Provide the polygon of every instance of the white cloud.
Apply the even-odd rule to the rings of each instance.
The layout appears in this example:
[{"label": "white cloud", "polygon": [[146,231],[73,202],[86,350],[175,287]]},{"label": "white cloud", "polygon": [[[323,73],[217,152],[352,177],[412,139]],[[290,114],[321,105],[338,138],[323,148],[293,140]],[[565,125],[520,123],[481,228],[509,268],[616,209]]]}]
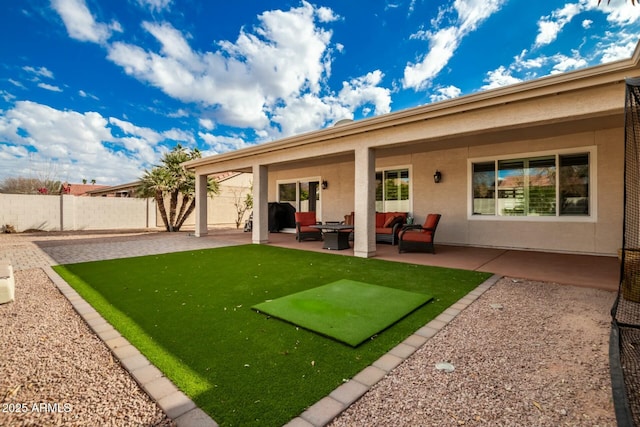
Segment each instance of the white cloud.
[{"label": "white cloud", "polygon": [[195,143],[195,139],[192,133],[179,129],[174,128],[166,131],[162,132],[162,135],[165,140],[169,140],[179,142],[183,142],[192,145]]},{"label": "white cloud", "polygon": [[39,78],[39,77],[43,77],[51,79],[54,77],[52,72],[45,67],[41,67],[37,68],[29,66],[27,66],[23,67],[24,70],[35,75]]},{"label": "white cloud", "polygon": [[16,96],[12,94],[9,92],[2,90],[0,90],[0,96],[5,102],[9,103],[14,101],[16,97]]},{"label": "white cloud", "polygon": [[89,177],[103,184],[116,184],[137,179],[145,168],[157,161],[160,155],[160,143],[168,139],[193,141],[193,137],[180,130],[169,130],[161,134],[153,130],[114,118],[107,119],[96,112],[81,113],[73,111],[61,111],[48,106],[29,101],[19,101],[9,110],[0,112],[0,175],[0,179],[9,176],[18,176],[31,170],[54,164],[59,170],[57,179],[76,181]]},{"label": "white cloud", "polygon": [[452,9],[443,8],[439,10],[438,17],[431,22],[433,26],[438,27],[448,14],[454,11],[458,14],[453,25],[433,32],[421,30],[412,35],[411,38],[427,40],[429,44],[429,51],[416,64],[408,63],[404,70],[403,87],[421,90],[429,86],[432,79],[439,74],[453,56],[463,38],[471,32],[477,29],[479,25],[499,10],[506,0],[455,0]]},{"label": "white cloud", "polygon": [[320,7],[316,9],[316,13],[320,22],[325,23],[332,22],[337,20],[341,18],[331,9],[327,7]]},{"label": "white cloud", "polygon": [[626,26],[634,23],[640,21],[640,13],[638,10],[638,5],[630,5],[628,1],[614,1],[610,3],[603,2],[597,7],[596,2],[592,2],[595,4],[591,4],[585,0],[580,0],[586,9],[596,9],[600,10],[607,15],[607,20],[612,24],[616,26]]},{"label": "white cloud", "polygon": [[391,99],[390,90],[379,86],[384,75],[380,70],[376,70],[361,77],[353,79],[349,82],[343,82],[343,87],[338,96],[341,103],[353,110],[364,105],[373,104],[375,114],[383,114],[391,112]]},{"label": "white cloud", "polygon": [[450,27],[429,36],[430,46],[429,51],[419,63],[415,64],[410,64],[405,67],[403,85],[406,88],[412,88],[416,90],[421,90],[428,86],[429,82],[442,70],[453,56],[460,42],[460,36],[457,28]]},{"label": "white cloud", "polygon": [[538,23],[539,30],[535,42],[535,46],[537,47],[549,44],[553,42],[566,24],[567,24],[577,15],[581,12],[581,8],[579,4],[573,4],[565,4],[562,8],[554,10],[550,16],[546,16],[541,18]]},{"label": "white cloud", "polygon": [[611,45],[605,49],[602,53],[602,63],[610,62],[623,59],[627,59],[631,57],[637,45],[637,41],[630,41],[623,45]]},{"label": "white cloud", "polygon": [[461,89],[452,85],[449,86],[437,88],[434,94],[430,96],[431,102],[436,102],[454,98],[459,97],[462,93]]},{"label": "white cloud", "polygon": [[8,81],[15,86],[22,89],[25,89],[25,86],[20,82],[16,80],[9,78]]},{"label": "white cloud", "polygon": [[78,95],[84,98],[91,98],[95,100],[99,100],[100,99],[96,96],[90,93],[88,93],[83,90],[78,90]]},{"label": "white cloud", "polygon": [[574,52],[574,57],[569,57],[565,55],[556,55],[553,59],[555,62],[555,64],[549,74],[556,74],[563,73],[568,71],[586,67],[589,63],[584,59],[579,56],[578,52]]},{"label": "white cloud", "polygon": [[453,6],[458,15],[459,27],[463,35],[475,30],[478,26],[480,24],[500,9],[505,2],[505,0],[455,0]]},{"label": "white cloud", "polygon": [[[126,73],[158,88],[171,97],[201,106],[215,121],[228,126],[252,128],[258,133],[263,132],[272,136],[285,136],[293,132],[311,130],[332,121],[335,101],[326,83],[330,75],[333,49],[331,43],[332,32],[318,25],[339,19],[329,8],[317,8],[304,1],[301,6],[287,11],[275,10],[265,12],[258,16],[259,25],[249,30],[243,28],[235,42],[218,41],[219,50],[212,52],[196,52],[190,46],[187,37],[168,23],[143,23],[143,27],[161,43],[160,52],[154,52],[129,43],[117,42],[109,45],[108,58],[125,69]],[[353,105],[373,104],[377,113],[389,111],[390,97],[385,98],[386,88],[374,89],[369,83],[358,88],[363,102]],[[296,111],[302,105],[315,109],[306,113]],[[300,120],[300,114],[317,117],[313,120]],[[298,114],[289,118],[284,114]],[[289,125],[295,121],[299,121],[296,126]]]},{"label": "white cloud", "polygon": [[138,0],[138,4],[145,8],[147,8],[152,11],[161,11],[169,8],[169,7],[173,0]]},{"label": "white cloud", "polygon": [[97,22],[89,10],[84,0],[52,0],[52,6],[63,20],[69,36],[77,40],[103,44],[109,39],[113,30],[119,31],[121,29],[118,23],[114,23],[110,26],[106,24]]},{"label": "white cloud", "polygon": [[205,129],[209,131],[213,130],[215,127],[215,123],[210,119],[205,118],[201,118],[200,120],[199,118],[199,125]]},{"label": "white cloud", "polygon": [[[608,3],[604,1],[600,4],[594,0],[577,0],[577,3],[567,3],[562,7],[553,11],[550,15],[542,17],[538,23],[539,30],[535,42],[535,47],[547,45],[555,41],[558,35],[567,24],[571,22],[574,17],[586,11],[597,11],[606,14],[607,20],[614,26],[623,27],[634,23],[640,20],[640,14],[635,6],[630,5],[628,1],[621,0]],[[594,20],[588,19],[584,19],[581,24],[583,28],[588,29],[592,26]]]},{"label": "white cloud", "polygon": [[513,84],[520,82],[522,80],[511,75],[509,70],[503,66],[501,66],[497,69],[492,71],[487,72],[487,77],[484,81],[488,83],[482,87],[483,90],[496,88]]},{"label": "white cloud", "polygon": [[38,83],[38,85],[37,86],[43,89],[48,90],[54,92],[62,92],[62,90],[61,88],[57,86],[44,83]]},{"label": "white cloud", "polygon": [[221,153],[232,151],[249,146],[241,137],[220,136],[208,133],[201,132],[197,135],[209,146],[209,150],[206,150],[206,155],[220,154]]},{"label": "white cloud", "polygon": [[113,126],[118,128],[124,135],[140,137],[147,141],[152,145],[155,145],[164,139],[161,134],[154,130],[149,128],[141,127],[137,126],[130,122],[122,120],[117,118],[111,117],[108,122]]}]

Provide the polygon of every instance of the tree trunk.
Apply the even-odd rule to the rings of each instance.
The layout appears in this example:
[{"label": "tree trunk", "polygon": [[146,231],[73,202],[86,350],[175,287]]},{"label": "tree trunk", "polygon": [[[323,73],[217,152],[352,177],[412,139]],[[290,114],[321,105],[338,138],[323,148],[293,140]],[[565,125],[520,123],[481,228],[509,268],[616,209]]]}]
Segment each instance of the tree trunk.
[{"label": "tree trunk", "polygon": [[176,211],[177,203],[179,192],[178,190],[173,190],[170,194],[170,199],[169,218],[169,222],[171,229],[170,231],[179,231],[175,229],[176,219]]},{"label": "tree trunk", "polygon": [[183,196],[180,208],[176,218],[176,225],[178,225],[181,227],[185,220],[188,215],[189,214],[185,214],[185,212],[189,203],[192,199],[191,196],[183,194]]},{"label": "tree trunk", "polygon": [[186,211],[182,217],[177,225],[178,230],[181,226],[182,226],[187,217],[195,210],[195,206],[196,204],[195,199],[192,199]]},{"label": "tree trunk", "polygon": [[161,217],[165,226],[166,230],[167,231],[171,231],[169,225],[168,221],[167,214],[164,204],[164,200],[162,191],[158,190],[155,194],[155,199],[157,204],[160,211]]}]

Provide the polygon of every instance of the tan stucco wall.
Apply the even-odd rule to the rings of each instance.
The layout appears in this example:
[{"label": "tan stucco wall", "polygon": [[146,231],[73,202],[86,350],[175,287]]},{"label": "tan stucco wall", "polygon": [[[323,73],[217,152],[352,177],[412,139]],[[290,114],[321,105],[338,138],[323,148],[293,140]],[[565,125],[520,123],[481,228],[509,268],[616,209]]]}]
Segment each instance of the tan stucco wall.
[{"label": "tan stucco wall", "polygon": [[38,195],[0,194],[0,225],[11,225],[19,231],[34,229],[48,231],[61,230],[85,230],[128,229],[154,227],[156,222],[155,211],[155,202],[151,199],[103,197],[84,197],[68,195]]},{"label": "tan stucco wall", "polygon": [[[244,202],[246,195],[250,193],[252,182],[252,174],[243,173],[224,180],[219,185],[219,194],[207,198],[207,209],[208,225],[212,227],[231,228],[236,228],[236,223],[237,213],[236,202]],[[185,221],[184,226],[191,227],[195,225],[195,210]],[[250,208],[244,215],[239,224],[241,229],[245,221],[251,213]],[[158,212],[158,226],[162,226],[162,220]]]},{"label": "tan stucco wall", "polygon": [[[541,139],[525,139],[504,143],[488,144],[380,157],[376,161],[376,168],[409,167],[411,172],[412,211],[417,223],[422,223],[428,213],[439,213],[443,215],[437,234],[437,242],[466,245],[614,255],[621,244],[623,198],[624,134],[622,128],[585,132]],[[591,191],[597,202],[594,220],[574,220],[565,218],[539,221],[523,218],[514,219],[470,218],[468,212],[469,159],[533,155],[539,152],[551,152],[581,147],[595,147],[595,187]],[[354,179],[353,162],[346,161],[335,164],[269,171],[269,201],[276,201],[277,195],[276,181],[313,177],[319,177],[329,182],[329,189],[321,191],[322,207],[318,217],[322,220],[340,220],[354,208]],[[432,174],[439,169],[443,176],[442,182],[435,185]]]}]

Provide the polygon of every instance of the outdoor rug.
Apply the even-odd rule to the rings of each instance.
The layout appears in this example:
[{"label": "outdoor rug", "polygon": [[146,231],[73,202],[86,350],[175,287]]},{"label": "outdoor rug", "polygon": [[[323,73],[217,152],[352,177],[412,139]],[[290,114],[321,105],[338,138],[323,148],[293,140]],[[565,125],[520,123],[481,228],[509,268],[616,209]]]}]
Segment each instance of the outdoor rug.
[{"label": "outdoor rug", "polygon": [[355,347],[377,334],[432,299],[430,295],[411,292],[344,279],[329,284],[254,305],[253,309]]}]

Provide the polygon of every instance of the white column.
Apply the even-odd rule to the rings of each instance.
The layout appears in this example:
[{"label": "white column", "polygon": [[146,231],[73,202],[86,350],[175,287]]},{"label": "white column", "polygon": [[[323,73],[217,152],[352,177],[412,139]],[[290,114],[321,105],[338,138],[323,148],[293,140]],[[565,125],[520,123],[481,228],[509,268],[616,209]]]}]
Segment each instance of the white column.
[{"label": "white column", "polygon": [[253,243],[259,244],[268,242],[268,170],[267,166],[261,165],[253,165],[253,216],[252,239]]},{"label": "white column", "polygon": [[376,252],[375,231],[375,153],[373,149],[366,147],[355,149],[355,178],[354,223],[355,227],[354,232],[354,255],[360,257],[366,258],[375,256]]},{"label": "white column", "polygon": [[195,193],[194,195],[196,203],[195,214],[196,212],[195,236],[200,237],[204,236],[208,234],[208,221],[207,202],[208,204],[207,195],[207,185],[208,175],[199,175],[196,170],[195,189]]}]

